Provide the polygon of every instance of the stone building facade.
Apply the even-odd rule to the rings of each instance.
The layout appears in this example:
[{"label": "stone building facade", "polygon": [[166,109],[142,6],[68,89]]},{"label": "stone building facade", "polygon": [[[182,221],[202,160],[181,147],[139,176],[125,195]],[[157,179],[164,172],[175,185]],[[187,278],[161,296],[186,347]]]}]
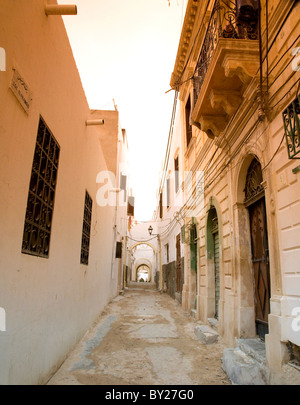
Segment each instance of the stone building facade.
[{"label": "stone building facade", "polygon": [[299,364],[300,333],[299,329],[300,295],[299,204],[300,200],[299,171],[296,158],[300,158],[299,147],[299,20],[300,5],[298,1],[266,0],[257,1],[189,0],[187,7],[170,86],[179,93],[179,105],[181,121],[181,152],[183,156],[182,173],[190,173],[181,184],[184,195],[183,206],[176,212],[183,230],[181,242],[184,246],[184,282],[182,294],[182,305],[187,310],[192,310],[200,321],[213,322],[229,347],[235,347],[237,339],[260,338],[265,345],[267,363],[271,382],[287,362]]}]

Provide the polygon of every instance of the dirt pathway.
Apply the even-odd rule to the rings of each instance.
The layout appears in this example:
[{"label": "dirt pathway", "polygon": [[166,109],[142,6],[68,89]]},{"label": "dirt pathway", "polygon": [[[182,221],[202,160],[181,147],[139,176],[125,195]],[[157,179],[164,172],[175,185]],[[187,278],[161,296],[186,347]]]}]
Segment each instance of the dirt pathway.
[{"label": "dirt pathway", "polygon": [[125,295],[116,297],[105,309],[99,318],[56,373],[47,384],[52,385],[222,385],[230,383],[221,367],[221,362],[223,346],[221,342],[206,345],[198,340],[194,333],[194,329],[197,322],[183,311],[179,303],[167,295],[154,291],[126,290]]}]

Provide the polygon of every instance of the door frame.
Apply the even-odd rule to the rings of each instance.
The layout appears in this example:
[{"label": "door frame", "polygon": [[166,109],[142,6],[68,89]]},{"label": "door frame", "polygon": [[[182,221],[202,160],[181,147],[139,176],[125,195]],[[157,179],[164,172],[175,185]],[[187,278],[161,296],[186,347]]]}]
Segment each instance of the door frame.
[{"label": "door frame", "polygon": [[[252,338],[257,337],[256,328],[254,277],[252,261],[251,233],[249,212],[245,202],[245,191],[246,179],[249,167],[255,157],[263,168],[262,162],[259,158],[256,153],[253,153],[248,150],[244,154],[244,158],[236,169],[235,175],[233,175],[236,180],[236,195],[234,196],[233,213],[233,222],[235,243],[233,249],[234,249],[235,263],[233,276],[234,278],[234,289],[236,298],[237,312],[236,335],[240,338]],[[260,197],[264,197],[267,205],[267,198],[265,190],[266,184],[264,177],[261,186],[262,184],[262,192]],[[267,206],[266,209],[266,221],[269,237],[269,228]],[[271,266],[269,265],[270,286],[272,278]],[[270,300],[272,296],[272,289],[270,288]],[[254,202],[260,198],[257,198],[252,201]],[[270,246],[270,237],[269,239],[269,248]]]},{"label": "door frame", "polygon": [[[247,206],[249,217],[250,229],[251,251],[252,258],[253,278],[254,299],[255,311],[255,325],[256,333],[260,339],[265,340],[265,335],[269,333],[269,327],[268,316],[270,312],[271,286],[270,279],[269,248],[268,237],[268,229],[267,225],[266,208],[265,196],[264,193],[259,199]],[[254,219],[254,211],[257,206],[258,209],[260,204],[262,206],[263,230],[262,244],[261,248],[265,251],[263,257],[257,258],[259,257],[254,258],[254,245],[252,224]],[[266,319],[262,319],[258,316],[260,301],[259,285],[261,285],[260,280],[263,280],[263,284],[266,288],[267,292],[267,296],[262,298],[263,301],[268,300],[268,303],[264,302],[263,305],[267,305],[267,308],[262,308],[260,312],[268,311]],[[261,263],[266,266],[265,273],[263,276],[261,268]]]},{"label": "door frame", "polygon": [[217,225],[215,230],[217,230],[219,237],[219,277],[220,281],[218,311],[219,332],[223,330],[224,299],[223,276],[223,259],[222,236],[222,219],[221,212],[218,201],[214,196],[210,196],[208,204],[208,209],[206,215],[206,230],[205,234],[206,256],[207,280],[206,314],[206,318],[215,318],[216,311],[215,286],[215,269],[213,239],[212,227],[210,215],[213,208],[216,212],[217,220]]}]

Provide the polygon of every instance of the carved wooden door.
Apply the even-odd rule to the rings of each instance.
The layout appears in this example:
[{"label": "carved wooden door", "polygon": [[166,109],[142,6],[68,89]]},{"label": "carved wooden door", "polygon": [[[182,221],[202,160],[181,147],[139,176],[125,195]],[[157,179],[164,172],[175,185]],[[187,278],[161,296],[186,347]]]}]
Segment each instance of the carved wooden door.
[{"label": "carved wooden door", "polygon": [[265,199],[264,197],[248,207],[250,216],[251,243],[252,249],[252,259],[254,275],[255,300],[256,324],[256,330],[259,337],[263,339],[268,332],[268,315],[270,311],[270,282],[269,261],[268,240],[265,203]]}]

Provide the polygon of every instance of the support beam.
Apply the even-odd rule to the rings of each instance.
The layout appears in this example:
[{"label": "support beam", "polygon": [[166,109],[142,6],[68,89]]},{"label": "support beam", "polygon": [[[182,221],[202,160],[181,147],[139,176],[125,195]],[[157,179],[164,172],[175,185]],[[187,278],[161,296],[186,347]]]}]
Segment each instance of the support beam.
[{"label": "support beam", "polygon": [[75,5],[51,5],[47,4],[46,6],[45,4],[45,13],[47,16],[50,15],[77,15],[77,6]]},{"label": "support beam", "polygon": [[86,126],[104,125],[104,119],[98,119],[96,120],[86,120]]}]

